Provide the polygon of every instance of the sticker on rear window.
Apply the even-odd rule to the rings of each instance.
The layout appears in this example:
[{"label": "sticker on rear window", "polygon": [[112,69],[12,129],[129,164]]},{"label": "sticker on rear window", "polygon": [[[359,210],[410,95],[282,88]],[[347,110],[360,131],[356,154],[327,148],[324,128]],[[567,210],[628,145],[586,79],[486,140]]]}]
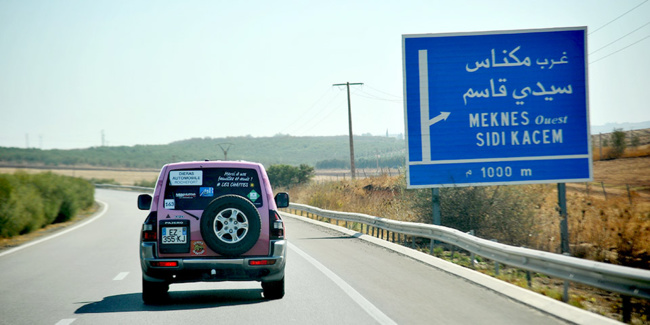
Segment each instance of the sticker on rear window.
[{"label": "sticker on rear window", "polygon": [[203,185],[203,180],[202,182],[203,174],[203,170],[182,170],[180,171],[170,171],[169,177],[171,186],[199,186]]},{"label": "sticker on rear window", "polygon": [[259,198],[259,194],[254,190],[253,190],[248,194],[248,198],[253,202],[254,202]]},{"label": "sticker on rear window", "polygon": [[212,187],[200,187],[200,196],[203,197],[214,197],[214,188]]},{"label": "sticker on rear window", "polygon": [[181,199],[192,199],[196,197],[196,193],[176,193],[175,196],[176,198]]},{"label": "sticker on rear window", "polygon": [[175,200],[173,199],[165,199],[164,203],[165,209],[169,209],[171,210],[175,209]]}]

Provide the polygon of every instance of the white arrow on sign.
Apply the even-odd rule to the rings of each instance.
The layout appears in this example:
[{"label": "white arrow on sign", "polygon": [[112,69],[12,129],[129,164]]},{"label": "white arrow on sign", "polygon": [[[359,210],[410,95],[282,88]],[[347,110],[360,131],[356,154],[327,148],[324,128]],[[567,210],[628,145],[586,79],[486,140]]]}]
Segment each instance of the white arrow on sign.
[{"label": "white arrow on sign", "polygon": [[428,65],[427,50],[419,50],[418,53],[419,66],[420,98],[420,113],[421,131],[422,153],[422,162],[431,162],[430,129],[429,131],[430,126],[445,119],[449,118],[450,112],[442,112],[437,116],[433,118],[429,118],[429,103],[428,80]]},{"label": "white arrow on sign", "polygon": [[429,126],[434,124],[442,120],[446,120],[450,114],[450,112],[440,112],[442,113],[430,120]]}]

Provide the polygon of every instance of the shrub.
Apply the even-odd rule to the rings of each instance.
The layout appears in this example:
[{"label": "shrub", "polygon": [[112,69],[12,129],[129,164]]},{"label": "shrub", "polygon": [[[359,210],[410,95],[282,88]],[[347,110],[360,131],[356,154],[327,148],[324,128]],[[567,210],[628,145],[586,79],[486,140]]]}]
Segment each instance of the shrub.
[{"label": "shrub", "polygon": [[314,168],[305,164],[302,164],[298,167],[287,165],[272,165],[268,168],[267,173],[271,184],[275,187],[290,187],[299,184],[307,183],[314,175]]},{"label": "shrub", "polygon": [[153,188],[155,187],[157,179],[153,179],[149,181],[145,180],[136,181],[134,184],[134,186],[146,187]]},{"label": "shrub", "polygon": [[625,132],[621,129],[615,129],[611,136],[612,147],[608,154],[608,159],[614,159],[622,157],[624,152],[626,148],[626,142],[625,140],[626,136]]},{"label": "shrub", "polygon": [[89,182],[81,179],[46,173],[31,175],[22,172],[18,172],[12,175],[6,174],[0,174],[0,237],[9,237],[30,232],[52,223],[68,221],[76,215],[80,209],[89,208],[94,203],[94,186]]}]

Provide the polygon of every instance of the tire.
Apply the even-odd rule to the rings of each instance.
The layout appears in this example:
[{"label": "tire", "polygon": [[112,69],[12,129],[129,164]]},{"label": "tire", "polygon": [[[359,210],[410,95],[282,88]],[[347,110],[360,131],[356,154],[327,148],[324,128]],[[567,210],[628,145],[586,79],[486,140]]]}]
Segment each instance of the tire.
[{"label": "tire", "polygon": [[158,304],[162,302],[167,298],[169,287],[169,283],[159,282],[146,281],[143,277],[142,282],[142,299],[145,304]]},{"label": "tire", "polygon": [[201,216],[200,227],[201,234],[206,245],[215,252],[226,257],[234,257],[242,254],[250,250],[256,243],[260,237],[261,227],[261,222],[260,215],[256,207],[248,200],[240,196],[234,195],[224,195],[212,201],[206,208]]},{"label": "tire", "polygon": [[280,281],[266,282],[262,282],[262,286],[263,292],[265,298],[271,300],[279,299],[283,298],[285,292],[284,279],[283,277]]}]

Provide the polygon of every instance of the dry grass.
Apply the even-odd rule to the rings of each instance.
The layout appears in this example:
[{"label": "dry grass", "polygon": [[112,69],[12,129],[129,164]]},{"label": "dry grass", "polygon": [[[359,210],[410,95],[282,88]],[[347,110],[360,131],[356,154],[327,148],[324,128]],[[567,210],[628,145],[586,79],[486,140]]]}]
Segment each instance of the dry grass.
[{"label": "dry grass", "polygon": [[401,199],[404,192],[404,179],[400,176],[384,176],[377,177],[319,183],[312,183],[308,185],[294,188],[289,191],[293,202],[299,202],[329,210],[362,213],[375,216],[402,221],[420,222],[422,218],[410,209],[410,204]]},{"label": "dry grass", "polygon": [[[629,158],[650,157],[650,144],[645,144],[647,145],[642,145],[635,148],[626,148],[621,158]],[[606,158],[609,157],[611,152],[614,149],[610,147],[603,147],[602,151],[598,148],[593,148],[592,153],[593,161],[610,160]]]},{"label": "dry grass", "polygon": [[128,170],[108,170],[86,169],[51,169],[25,168],[8,168],[0,167],[0,173],[12,174],[18,170],[32,174],[37,173],[48,172],[66,176],[78,177],[89,180],[95,179],[112,180],[121,185],[127,185],[131,186],[138,182],[145,180],[146,181],[156,180],[158,176],[159,172],[150,171]]}]

